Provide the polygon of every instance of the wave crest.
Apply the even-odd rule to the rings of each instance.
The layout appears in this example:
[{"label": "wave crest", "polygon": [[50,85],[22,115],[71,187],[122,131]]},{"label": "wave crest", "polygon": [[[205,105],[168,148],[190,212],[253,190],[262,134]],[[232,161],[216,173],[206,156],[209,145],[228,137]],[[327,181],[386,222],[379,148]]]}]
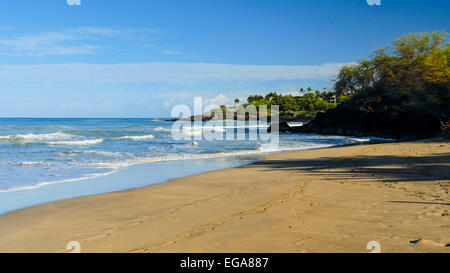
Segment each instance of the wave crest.
[{"label": "wave crest", "polygon": [[142,136],[125,136],[117,138],[115,139],[120,140],[132,140],[136,141],[152,139],[155,137],[152,135],[144,135]]},{"label": "wave crest", "polygon": [[49,145],[60,145],[79,146],[84,146],[95,145],[99,144],[103,142],[103,139],[93,139],[89,140],[84,140],[70,141],[66,141],[48,142],[45,144]]},{"label": "wave crest", "polygon": [[48,140],[60,140],[72,138],[74,136],[65,133],[59,132],[55,132],[57,133],[39,134],[24,134],[14,135],[4,136],[0,136],[0,141],[13,142],[36,142]]}]

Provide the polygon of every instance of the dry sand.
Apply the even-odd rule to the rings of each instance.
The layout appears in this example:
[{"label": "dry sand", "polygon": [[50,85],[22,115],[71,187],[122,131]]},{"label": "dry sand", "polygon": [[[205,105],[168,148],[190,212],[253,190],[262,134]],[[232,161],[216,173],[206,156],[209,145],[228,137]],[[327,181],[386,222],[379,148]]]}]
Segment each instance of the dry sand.
[{"label": "dry sand", "polygon": [[441,140],[362,145],[268,155],[265,160],[243,167],[212,172],[174,180],[167,183],[121,192],[86,197],[49,203],[13,212],[0,217],[0,252],[65,252],[68,241],[79,241],[82,252],[366,252],[366,246],[369,241],[379,241],[382,252],[450,252],[450,142]]}]

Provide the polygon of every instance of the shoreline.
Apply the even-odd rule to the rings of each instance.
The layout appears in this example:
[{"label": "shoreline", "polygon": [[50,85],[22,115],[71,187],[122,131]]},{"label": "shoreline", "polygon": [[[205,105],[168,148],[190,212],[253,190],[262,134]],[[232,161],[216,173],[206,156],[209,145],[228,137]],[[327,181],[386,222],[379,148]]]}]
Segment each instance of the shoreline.
[{"label": "shoreline", "polygon": [[[173,179],[191,176],[219,170],[227,169],[246,165],[259,160],[258,159],[250,160],[244,160],[238,159],[227,161],[228,157],[218,157],[219,161],[209,162],[205,159],[181,160],[144,163],[129,166],[93,177],[89,177],[67,180],[69,181],[51,183],[35,188],[14,190],[0,193],[3,203],[8,200],[13,202],[20,198],[34,197],[40,195],[44,195],[44,197],[29,204],[18,208],[5,210],[5,209],[0,210],[0,216],[19,210],[54,202],[62,201],[72,199],[131,190],[166,183]],[[137,177],[132,173],[138,172],[150,174],[156,170],[167,169],[179,168],[176,174],[170,174],[166,173],[157,177],[153,177],[151,181],[147,178],[142,178],[142,175]],[[180,165],[189,166],[189,170],[185,171],[179,169]],[[131,185],[124,182],[126,180],[131,178],[135,180]],[[90,190],[89,183],[98,184]],[[199,164],[204,164],[201,169],[195,166]],[[99,188],[98,183],[104,184]],[[110,187],[112,183],[115,187]]]},{"label": "shoreline", "polygon": [[[449,141],[435,140],[381,143],[377,144],[358,143],[329,148],[324,148],[264,155],[264,160],[242,166],[173,179],[160,184],[103,194],[87,196],[48,203],[13,211],[0,216],[0,252],[65,252],[65,244],[70,241],[79,241],[85,252],[300,252],[366,252],[365,248],[366,240],[377,235],[386,242],[380,244],[390,252],[449,252],[450,237],[444,232],[450,225],[448,214],[448,191],[449,177],[447,160],[450,153]],[[442,201],[433,201],[428,212],[426,201],[421,205],[425,207],[418,216],[415,204],[389,202],[418,198],[409,202],[421,202],[417,190],[430,199],[437,194]],[[321,230],[335,235],[334,239],[326,235],[321,236],[312,230]],[[443,175],[442,179],[435,179],[432,174],[439,169]],[[409,179],[413,182],[393,182],[394,177],[401,180]],[[416,223],[425,221],[425,229],[418,228]],[[413,174],[401,172],[405,166]],[[424,183],[430,184],[429,188],[422,188]],[[405,236],[415,231],[417,236]],[[393,224],[391,218],[401,219]],[[393,168],[400,174],[392,175]],[[409,241],[420,240],[413,245]],[[391,232],[391,228],[402,231]]]},{"label": "shoreline", "polygon": [[[173,179],[195,175],[247,165],[264,159],[265,156],[273,154],[281,154],[309,150],[326,149],[336,147],[343,147],[357,145],[364,145],[378,143],[384,143],[395,142],[395,140],[385,139],[375,139],[364,141],[357,141],[353,143],[341,144],[325,147],[321,147],[293,150],[283,150],[272,152],[258,152],[247,154],[234,154],[201,158],[186,159],[138,163],[110,171],[106,173],[101,173],[91,177],[87,177],[75,178],[62,181],[44,182],[38,185],[4,191],[0,191],[0,195],[4,201],[10,199],[10,203],[15,201],[11,199],[26,199],[32,196],[42,195],[46,196],[51,195],[51,198],[45,197],[38,201],[30,202],[26,205],[22,205],[18,207],[0,210],[0,216],[19,210],[48,203],[87,196],[119,192],[144,187],[165,183]],[[95,190],[92,191],[86,190],[79,191],[76,186],[84,188],[84,183],[88,181],[92,183],[108,183],[108,180],[117,180],[116,176],[120,176],[122,172],[132,169],[149,167],[149,169],[153,169],[150,164],[163,165],[173,165],[180,164],[184,162],[202,162],[210,164],[207,160],[212,158],[221,160],[234,158],[233,163],[226,164],[208,167],[203,170],[199,169],[193,172],[186,172],[186,174],[173,176],[168,175],[150,182],[144,181],[133,186],[126,186],[108,189],[107,184],[101,191]],[[77,192],[77,194],[67,194],[64,185],[73,191]],[[254,157],[254,159],[242,160],[241,157]],[[350,138],[358,139],[358,137],[348,136]],[[56,197],[59,193],[62,197]],[[122,180],[126,179],[122,177]]]}]

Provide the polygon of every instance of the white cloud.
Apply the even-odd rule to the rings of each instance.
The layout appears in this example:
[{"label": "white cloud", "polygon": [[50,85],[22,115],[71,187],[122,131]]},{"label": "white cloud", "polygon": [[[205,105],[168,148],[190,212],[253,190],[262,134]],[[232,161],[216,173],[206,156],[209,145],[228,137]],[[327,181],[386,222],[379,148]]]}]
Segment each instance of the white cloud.
[{"label": "white cloud", "polygon": [[52,83],[75,84],[106,84],[129,83],[155,83],[159,82],[177,84],[197,83],[205,81],[264,81],[287,80],[330,80],[345,63],[328,63],[320,65],[244,65],[222,64],[192,63],[124,63],[122,64],[59,64],[37,65],[0,65],[0,80],[3,84],[8,83],[39,84]]},{"label": "white cloud", "polygon": [[158,98],[163,100],[163,106],[166,108],[173,105],[175,101],[182,99],[183,100],[189,99],[193,98],[193,94],[187,92],[183,92],[171,91],[167,90],[163,93],[162,93],[154,95],[155,98]]},{"label": "white cloud", "polygon": [[204,102],[204,105],[225,105],[230,104],[230,99],[224,94],[220,94],[214,97],[209,99],[206,99],[202,102]]},{"label": "white cloud", "polygon": [[92,42],[102,38],[123,37],[139,37],[143,34],[155,31],[148,29],[125,29],[121,30],[117,29],[94,27],[80,27],[78,28],[66,29],[59,32],[44,32],[36,34],[28,34],[17,36],[11,39],[4,39],[0,40],[0,55],[21,56],[35,56],[58,55],[72,55],[91,54],[102,47]]}]

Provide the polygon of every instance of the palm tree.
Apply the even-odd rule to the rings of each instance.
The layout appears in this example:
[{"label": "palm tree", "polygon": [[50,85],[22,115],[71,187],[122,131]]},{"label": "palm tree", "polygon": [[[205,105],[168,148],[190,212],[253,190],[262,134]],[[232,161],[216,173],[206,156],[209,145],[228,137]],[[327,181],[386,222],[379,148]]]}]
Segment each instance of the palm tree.
[{"label": "palm tree", "polygon": [[306,89],[308,92],[312,91],[312,89],[313,88],[309,87]]},{"label": "palm tree", "polygon": [[235,105],[239,104],[240,101],[237,97],[234,101]]}]

